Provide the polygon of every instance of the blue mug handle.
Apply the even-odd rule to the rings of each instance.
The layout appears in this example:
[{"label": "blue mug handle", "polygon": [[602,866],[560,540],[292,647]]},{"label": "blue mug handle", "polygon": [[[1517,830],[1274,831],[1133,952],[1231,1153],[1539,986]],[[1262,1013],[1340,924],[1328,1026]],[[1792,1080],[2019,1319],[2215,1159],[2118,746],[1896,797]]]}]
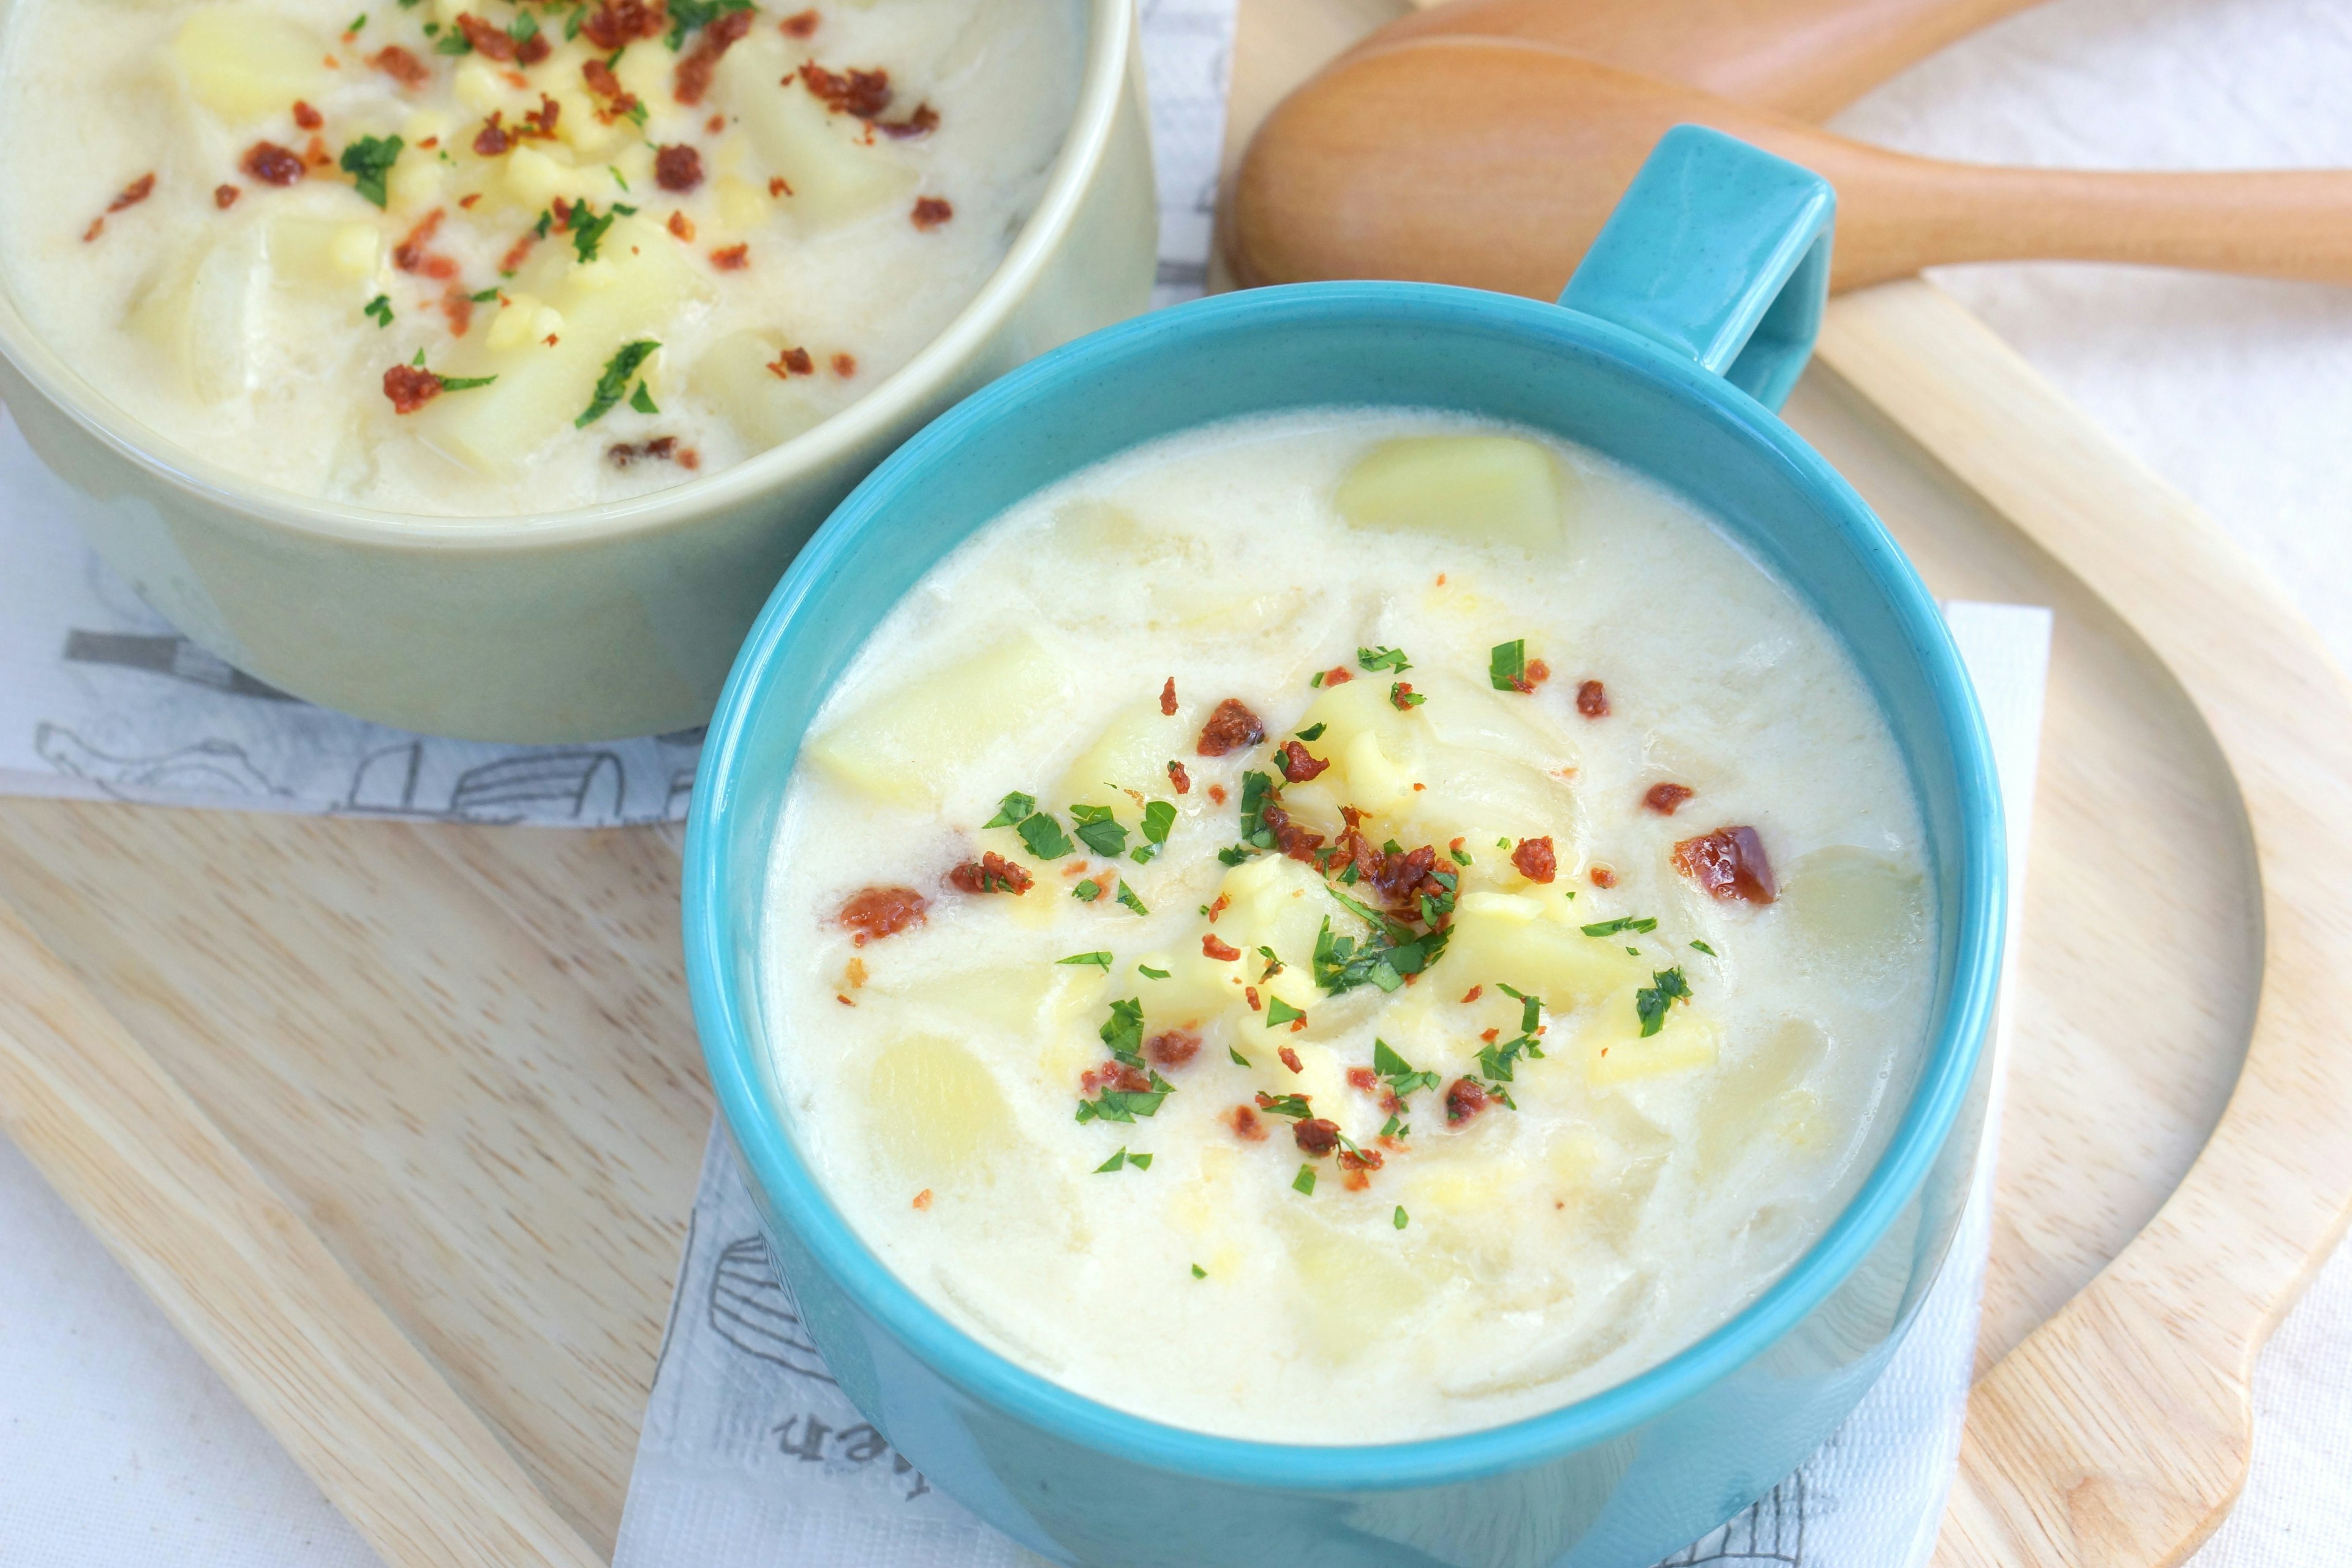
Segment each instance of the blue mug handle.
[{"label": "blue mug handle", "polygon": [[1669,131],[1652,152],[1559,297],[1559,304],[1625,328],[1718,374],[1767,407],[1777,410],[1792,389],[1812,351],[1827,297],[1835,197],[1830,184],[1806,169],[1708,128],[1684,124]]}]

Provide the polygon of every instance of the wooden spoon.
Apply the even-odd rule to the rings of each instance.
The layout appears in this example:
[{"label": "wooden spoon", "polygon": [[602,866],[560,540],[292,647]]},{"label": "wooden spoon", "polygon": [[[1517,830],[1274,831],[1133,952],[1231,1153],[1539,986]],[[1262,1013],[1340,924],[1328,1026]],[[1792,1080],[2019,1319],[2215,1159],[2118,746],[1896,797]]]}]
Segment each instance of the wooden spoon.
[{"label": "wooden spoon", "polygon": [[1745,104],[1804,120],[1824,119],[1916,61],[1974,31],[2043,0],[1449,0],[1372,33],[1365,47],[1376,48],[1423,36],[1471,36],[1514,39],[1565,48],[1607,64],[1695,87]]},{"label": "wooden spoon", "polygon": [[1543,46],[1440,36],[1344,58],[1293,92],[1257,131],[1234,186],[1225,250],[1243,284],[1373,277],[1435,280],[1547,298],[1556,295],[1657,139],[1675,123],[1703,122],[1821,173],[1839,195],[1832,289],[1849,289],[1948,262],[2055,258],[2153,264],[2317,281],[2352,281],[2352,172],[2134,174],[2000,168],[1931,161],[1877,150],[1800,122]]}]

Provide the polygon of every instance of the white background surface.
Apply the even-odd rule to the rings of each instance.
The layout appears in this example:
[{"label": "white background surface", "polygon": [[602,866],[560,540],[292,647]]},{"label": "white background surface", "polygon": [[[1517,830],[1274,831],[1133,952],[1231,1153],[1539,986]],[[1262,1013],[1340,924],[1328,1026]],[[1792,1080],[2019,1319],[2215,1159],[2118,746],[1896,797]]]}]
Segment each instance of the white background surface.
[{"label": "white background surface", "polygon": [[[0,1563],[34,1568],[366,1563],[368,1552],[7,1144],[0,1142]],[[2278,577],[2346,663],[2352,656],[2352,290],[2084,268],[1977,268],[1940,279],[2081,404],[2197,500]],[[2320,0],[2054,0],[1935,59],[1843,117],[1839,128],[1908,150],[1953,156],[2095,166],[2198,167],[2352,163],[2352,7]],[[2341,1506],[2352,1494],[2352,1262],[2340,1254],[2273,1342],[2258,1368],[2254,1473],[2241,1508],[2198,1561],[2198,1568],[2338,1568],[2352,1540]]]}]

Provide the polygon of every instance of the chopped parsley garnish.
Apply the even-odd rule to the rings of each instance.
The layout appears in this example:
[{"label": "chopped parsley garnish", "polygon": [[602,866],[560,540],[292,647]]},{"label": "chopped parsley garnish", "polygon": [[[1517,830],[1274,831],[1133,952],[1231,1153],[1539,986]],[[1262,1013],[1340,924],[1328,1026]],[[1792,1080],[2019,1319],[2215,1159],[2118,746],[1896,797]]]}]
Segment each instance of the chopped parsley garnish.
[{"label": "chopped parsley garnish", "polygon": [[1234,1064],[1248,1069],[1252,1065],[1248,1059],[1238,1052],[1237,1048],[1229,1047],[1229,1058]]},{"label": "chopped parsley garnish", "polygon": [[1112,809],[1107,806],[1073,804],[1067,809],[1076,826],[1075,837],[1097,853],[1107,858],[1115,857],[1125,849],[1128,830],[1116,821]]},{"label": "chopped parsley garnish", "polygon": [[380,329],[388,328],[394,320],[394,311],[388,295],[379,294],[363,307],[363,314],[376,321]]},{"label": "chopped parsley garnish", "polygon": [[1401,1231],[1408,1227],[1409,1216],[1404,1207],[1400,1205],[1393,1209],[1392,1225],[1394,1228]]},{"label": "chopped parsley garnish", "polygon": [[1448,849],[1450,858],[1458,865],[1465,868],[1473,865],[1473,858],[1465,851],[1457,847],[1453,847]]},{"label": "chopped parsley garnish", "polygon": [[1195,1263],[1191,1265],[1191,1271],[1193,1278],[1199,1279],[1207,1278],[1206,1270]]},{"label": "chopped parsley garnish", "polygon": [[495,374],[488,376],[469,377],[456,377],[441,376],[437,378],[443,392],[453,392],[480,388],[492,384],[499,378]]},{"label": "chopped parsley garnish", "polygon": [[553,222],[551,210],[543,209],[534,226],[534,233],[537,238],[544,239],[550,232]]},{"label": "chopped parsley garnish", "polygon": [[607,362],[594,389],[588,406],[575,420],[575,427],[584,427],[601,419],[621,402],[627,391],[629,382],[648,357],[662,346],[656,340],[638,340],[624,345]]},{"label": "chopped parsley garnish", "polygon": [[526,10],[519,15],[507,30],[509,37],[519,45],[526,43],[540,32],[539,23],[532,14]]},{"label": "chopped parsley garnish", "polygon": [[1638,989],[1635,994],[1636,1014],[1641,1022],[1641,1037],[1654,1037],[1663,1026],[1666,1014],[1675,1001],[1687,1001],[1692,995],[1680,966],[1653,973],[1653,985]]},{"label": "chopped parsley garnish", "polygon": [[566,19],[563,35],[567,42],[576,38],[588,14],[588,7],[583,4],[574,7]]},{"label": "chopped parsley garnish", "polygon": [[1221,864],[1230,867],[1239,866],[1252,857],[1255,852],[1250,846],[1244,844],[1231,847],[1218,851],[1217,858]]},{"label": "chopped parsley garnish", "polygon": [[664,42],[674,51],[679,50],[688,31],[705,26],[724,13],[751,9],[754,0],[670,0],[669,10],[672,25]]},{"label": "chopped parsley garnish", "polygon": [[1376,929],[1360,943],[1355,937],[1334,935],[1328,917],[1324,918],[1310,963],[1315,984],[1335,996],[1368,984],[1391,994],[1403,984],[1403,976],[1427,969],[1444,952],[1452,927],[1414,935],[1410,927],[1381,919],[1363,905],[1327,884],[1325,890]]},{"label": "chopped parsley garnish", "polygon": [[1110,1016],[1098,1030],[1098,1037],[1115,1058],[1127,1066],[1143,1067],[1142,1046],[1143,1016],[1139,997],[1114,1001],[1109,1004]]},{"label": "chopped parsley garnish", "polygon": [[[1517,1059],[1543,1059],[1544,1054],[1538,1033],[1542,1011],[1541,998],[1527,994],[1507,984],[1498,984],[1497,989],[1522,1003],[1519,1035],[1510,1041],[1485,1046],[1477,1055],[1482,1075],[1497,1086],[1512,1081]],[[1507,1094],[1502,1096],[1506,1104],[1510,1104]]]},{"label": "chopped parsley garnish", "polygon": [[500,291],[495,287],[491,287],[468,296],[469,301],[476,304],[488,303],[499,299]]},{"label": "chopped parsley garnish", "polygon": [[1155,1157],[1148,1152],[1130,1152],[1123,1146],[1101,1165],[1096,1168],[1095,1173],[1108,1173],[1116,1172],[1124,1167],[1142,1171],[1149,1170]]},{"label": "chopped parsley garnish", "polygon": [[1103,891],[1102,886],[1091,878],[1078,882],[1073,889],[1073,897],[1083,902],[1092,903],[1099,899]]},{"label": "chopped parsley garnish", "polygon": [[362,12],[356,16],[344,30],[347,35],[356,35],[366,26],[368,19],[368,13]]},{"label": "chopped parsley garnish", "polygon": [[646,383],[640,379],[629,401],[631,407],[639,413],[651,416],[659,414],[660,410],[650,395]]},{"label": "chopped parsley garnish", "polygon": [[1391,684],[1390,696],[1391,704],[1402,711],[1423,704],[1427,700],[1426,695],[1413,690],[1410,683],[1397,682]]},{"label": "chopped parsley garnish", "polygon": [[1262,984],[1283,971],[1286,966],[1270,946],[1262,944],[1255,950],[1267,962],[1259,978]]},{"label": "chopped parsley garnish", "polygon": [[1497,989],[1514,999],[1520,1000],[1523,1005],[1520,1029],[1523,1034],[1533,1034],[1539,1023],[1542,1004],[1540,997],[1528,994],[1507,984],[1498,983]]},{"label": "chopped parsley garnish", "polygon": [[1070,854],[1073,847],[1055,818],[1045,812],[1034,812],[1018,822],[1014,829],[1032,854],[1040,859],[1051,861]]},{"label": "chopped parsley garnish", "polygon": [[1129,1153],[1128,1162],[1130,1167],[1139,1170],[1148,1170],[1151,1165],[1154,1156],[1148,1152],[1143,1153]]},{"label": "chopped parsley garnish", "polygon": [[1241,835],[1244,845],[1259,849],[1272,849],[1275,846],[1273,832],[1265,825],[1264,813],[1274,789],[1272,775],[1252,770],[1244,773],[1240,804]]},{"label": "chopped parsley garnish", "polygon": [[1303,742],[1311,742],[1319,739],[1327,731],[1328,723],[1319,721],[1311,727],[1297,731],[1297,738]]},{"label": "chopped parsley garnish", "polygon": [[1719,956],[1712,947],[1703,941],[1694,940],[1689,942],[1690,947],[1711,957],[1716,957]]},{"label": "chopped parsley garnish", "polygon": [[1644,934],[1655,930],[1659,921],[1654,918],[1619,917],[1615,919],[1581,926],[1582,933],[1589,937],[1605,937],[1629,931]]},{"label": "chopped parsley garnish", "polygon": [[1153,846],[1165,846],[1178,813],[1171,802],[1155,799],[1145,805],[1140,830],[1144,837]]},{"label": "chopped parsley garnish", "polygon": [[345,146],[338,163],[344,172],[353,175],[358,195],[383,209],[388,205],[387,177],[404,144],[402,139],[398,135],[383,138],[364,136]]},{"label": "chopped parsley garnish", "polygon": [[1139,915],[1148,915],[1150,910],[1127,881],[1121,880],[1118,887],[1116,895],[1117,901]]},{"label": "chopped parsley garnish", "polygon": [[982,825],[986,827],[1013,826],[1034,812],[1036,804],[1034,797],[1023,793],[1013,792],[1003,797],[996,816]]},{"label": "chopped parsley garnish", "polygon": [[1153,1117],[1171,1088],[1155,1073],[1151,1077],[1156,1088],[1147,1090],[1103,1089],[1095,1100],[1080,1100],[1076,1119],[1080,1124],[1097,1120],[1119,1122],[1131,1122],[1138,1117]]},{"label": "chopped parsley garnish", "polygon": [[1267,1000],[1266,1022],[1265,1026],[1270,1029],[1279,1026],[1304,1019],[1307,1016],[1302,1011],[1291,1006],[1277,996],[1270,996]]},{"label": "chopped parsley garnish", "polygon": [[1263,1112],[1300,1121],[1310,1119],[1313,1115],[1309,1103],[1310,1096],[1295,1092],[1277,1097],[1259,1090],[1255,1097],[1256,1108]]},{"label": "chopped parsley garnish", "polygon": [[1057,965],[1095,966],[1108,972],[1113,962],[1113,954],[1106,950],[1069,955],[1055,961]]},{"label": "chopped parsley garnish", "polygon": [[1360,647],[1357,651],[1357,658],[1360,667],[1367,671],[1378,671],[1386,670],[1401,674],[1410,669],[1412,666],[1402,648]]},{"label": "chopped parsley garnish", "polygon": [[1292,1184],[1295,1191],[1311,1196],[1316,1188],[1317,1175],[1312,1163],[1302,1163]]},{"label": "chopped parsley garnish", "polygon": [[1524,639],[1516,639],[1510,642],[1496,645],[1490,651],[1490,685],[1496,690],[1518,691],[1526,687],[1526,662]]},{"label": "chopped parsley garnish", "polygon": [[1138,973],[1145,978],[1155,980],[1163,980],[1170,977],[1171,971],[1153,968],[1148,965],[1138,964]]},{"label": "chopped parsley garnish", "polygon": [[[1414,1069],[1400,1054],[1376,1037],[1374,1043],[1373,1069],[1386,1083],[1401,1102],[1418,1090],[1438,1089],[1440,1076],[1433,1071]],[[1394,1133],[1397,1118],[1391,1115],[1391,1126],[1382,1128],[1384,1136]]]},{"label": "chopped parsley garnish", "polygon": [[[467,55],[473,51],[473,44],[462,30],[452,30],[439,37],[436,44],[437,53],[452,57]],[[426,29],[429,36],[435,30],[429,24]]]},{"label": "chopped parsley garnish", "polygon": [[633,215],[637,209],[628,205],[615,203],[602,216],[594,215],[585,201],[572,208],[567,225],[579,261],[585,264],[595,260],[604,236],[619,216]]},{"label": "chopped parsley garnish", "polygon": [[1410,1126],[1402,1121],[1400,1116],[1392,1113],[1381,1128],[1379,1135],[1382,1137],[1404,1137],[1410,1135]]}]

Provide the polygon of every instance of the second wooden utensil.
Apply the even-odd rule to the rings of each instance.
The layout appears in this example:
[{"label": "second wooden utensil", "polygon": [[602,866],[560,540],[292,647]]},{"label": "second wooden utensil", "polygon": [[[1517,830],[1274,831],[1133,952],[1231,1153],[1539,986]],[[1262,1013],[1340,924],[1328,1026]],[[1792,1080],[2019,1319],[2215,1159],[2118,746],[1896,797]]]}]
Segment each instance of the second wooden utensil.
[{"label": "second wooden utensil", "polygon": [[1417,278],[1549,298],[1557,293],[1656,139],[1676,122],[1706,123],[1813,169],[1832,182],[1839,199],[1832,288],[1844,290],[1955,261],[2058,258],[2153,264],[2318,281],[2352,281],[2352,172],[2134,174],[1999,168],[1907,157],[1862,144],[1793,121],[1541,45],[1435,37],[1348,57],[1300,87],[1259,129],[1234,184],[1225,249],[1237,279],[1251,284],[1361,277]]},{"label": "second wooden utensil", "polygon": [[1611,65],[1687,85],[1754,107],[1808,120],[1822,120],[1921,58],[1985,26],[2043,0],[1451,0],[1391,24],[1368,40],[1372,48],[1423,37],[1465,36],[1507,38],[1565,48]]}]

